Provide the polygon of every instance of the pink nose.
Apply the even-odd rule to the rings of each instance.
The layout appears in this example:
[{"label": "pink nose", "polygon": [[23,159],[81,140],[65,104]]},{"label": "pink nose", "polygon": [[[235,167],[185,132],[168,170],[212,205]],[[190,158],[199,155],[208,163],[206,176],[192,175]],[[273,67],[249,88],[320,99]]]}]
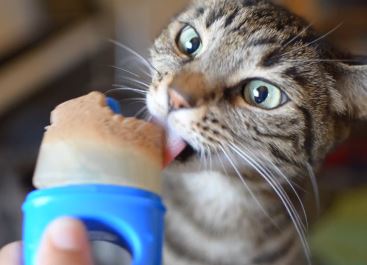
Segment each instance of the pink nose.
[{"label": "pink nose", "polygon": [[185,108],[194,108],[200,106],[205,100],[207,96],[208,87],[205,76],[201,72],[197,72],[181,71],[183,72],[176,73],[171,80],[168,85],[168,102],[170,106],[170,110],[175,110]]},{"label": "pink nose", "polygon": [[169,101],[169,105],[172,110],[175,110],[185,108],[189,108],[191,107],[189,103],[184,97],[183,95],[182,95],[174,89],[169,89],[168,91]]}]

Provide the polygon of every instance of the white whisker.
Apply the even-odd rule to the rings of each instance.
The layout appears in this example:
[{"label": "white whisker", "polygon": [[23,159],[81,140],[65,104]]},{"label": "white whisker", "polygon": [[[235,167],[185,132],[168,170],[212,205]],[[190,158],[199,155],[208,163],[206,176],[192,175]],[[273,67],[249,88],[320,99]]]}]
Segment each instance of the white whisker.
[{"label": "white whisker", "polygon": [[[139,73],[144,74],[147,78],[151,79],[152,77],[151,70],[147,69],[147,66],[144,64],[142,64],[141,59],[137,57],[130,55],[125,57],[124,58],[124,59],[119,60],[118,64],[121,65],[126,66],[124,65],[129,66],[129,69],[133,69],[137,71]],[[134,69],[135,68],[137,69]]]},{"label": "white whisker", "polygon": [[[224,173],[227,177],[231,177],[231,176],[228,172],[224,164],[223,160],[224,160],[221,155],[219,151],[221,150],[215,150],[215,155],[219,161],[219,162]],[[250,219],[252,223],[256,223],[257,221],[252,215],[248,215],[249,221]],[[244,204],[244,208],[245,207],[247,212],[251,212],[250,206],[248,204]],[[271,217],[267,214],[268,215],[267,217],[272,221],[273,221]]]},{"label": "white whisker", "polygon": [[315,174],[314,173],[312,166],[308,163],[306,165],[309,175],[313,191],[315,197],[316,205],[317,214],[320,214],[320,197],[318,185]]},{"label": "white whisker", "polygon": [[144,116],[143,119],[144,120],[148,122],[151,122],[153,118],[153,116],[149,113],[151,112],[147,111]]},{"label": "white whisker", "polygon": [[[275,178],[274,178],[272,173],[270,172],[268,168],[263,167],[255,158],[249,155],[232,143],[231,146],[238,155],[244,158],[246,158],[245,160],[259,172],[263,177],[264,175],[275,182],[279,187],[289,201],[291,207],[294,211],[296,214],[296,211],[287,194],[281,185],[281,183]],[[306,228],[302,222],[301,223],[300,218],[297,213],[297,218],[302,227],[302,228],[306,230]]]},{"label": "white whisker", "polygon": [[125,109],[126,108],[130,106],[136,105],[140,105],[140,106],[145,102],[139,101],[135,101],[137,100],[129,102],[125,105]]},{"label": "white whisker", "polygon": [[216,151],[216,156],[217,156],[223,170],[226,176],[230,176],[227,171],[225,166],[223,162],[223,160],[218,151]]},{"label": "white whisker", "polygon": [[252,167],[258,171],[269,184],[282,202],[287,212],[293,223],[302,245],[307,259],[309,264],[311,264],[310,251],[306,238],[305,228],[303,224],[300,219],[300,218],[289,197],[281,185],[277,181],[277,180],[270,175],[267,171],[251,157],[241,150],[235,145],[231,144],[231,148],[241,157],[245,159],[245,161],[249,163]]},{"label": "white whisker", "polygon": [[341,22],[336,26],[332,29],[324,34],[318,38],[307,44],[307,46],[309,46],[325,38],[334,32],[341,27],[344,23],[343,21]]},{"label": "white whisker", "polygon": [[231,158],[229,152],[226,152],[225,148],[223,146],[219,146],[219,147],[231,165],[237,175],[250,195],[263,213],[273,224],[273,225],[277,226],[276,225],[273,220],[269,214],[265,209],[261,203],[260,203],[251,189],[234,163],[233,160],[233,158]]},{"label": "white whisker", "polygon": [[148,83],[143,82],[139,80],[133,79],[135,78],[126,77],[122,77],[122,79],[133,82],[137,84],[139,84],[147,88],[148,88],[150,87]]},{"label": "white whisker", "polygon": [[131,91],[139,94],[146,95],[148,92],[145,90],[144,90],[137,88],[127,87],[116,84],[112,85],[116,87],[116,88],[108,90],[106,93],[109,93],[123,90],[127,91]]},{"label": "white whisker", "polygon": [[205,161],[204,152],[200,151],[199,150],[200,160],[200,171],[203,171],[203,167],[204,167],[204,171],[205,169],[204,165]]},{"label": "white whisker", "polygon": [[[284,181],[288,184],[292,191],[295,195],[301,207],[302,212],[305,219],[305,228],[308,229],[308,219],[304,205],[298,193],[294,187],[294,186],[287,176],[275,165],[272,160],[266,157],[267,156],[262,155],[262,158],[266,160],[267,164],[270,164],[272,167],[276,172],[273,173],[277,173],[280,177],[282,177]],[[265,167],[264,167],[265,170],[269,168]],[[257,159],[254,157],[253,155],[253,159]]]},{"label": "white whisker", "polygon": [[155,70],[158,74],[160,74],[158,70],[146,59],[138,53],[132,49],[125,45],[121,43],[114,40],[110,40],[111,42],[117,46],[126,50],[137,57],[140,58],[142,63],[147,67],[147,69],[151,70]]},{"label": "white whisker", "polygon": [[311,27],[313,23],[311,23],[306,27],[294,37],[281,47],[282,51],[283,50],[294,41],[304,33]]},{"label": "white whisker", "polygon": [[321,36],[310,42],[300,46],[300,47],[293,49],[287,52],[282,54],[282,56],[297,52],[298,51],[305,48],[310,46],[315,43],[320,41],[321,40],[325,38],[341,27],[344,23],[345,22],[341,22],[335,27]]},{"label": "white whisker", "polygon": [[135,118],[139,117],[139,115],[145,112],[146,110],[147,112],[147,108],[148,107],[144,106],[134,115]]},{"label": "white whisker", "polygon": [[207,146],[208,159],[209,157],[208,161],[209,159],[209,169],[211,172],[213,167],[212,160],[212,156],[210,150],[209,146],[208,148]]},{"label": "white whisker", "polygon": [[130,74],[138,78],[141,78],[138,74],[134,73],[133,72],[123,68],[111,65],[109,66],[113,68],[114,68],[114,69],[122,71]]},{"label": "white whisker", "polygon": [[121,101],[119,102],[128,101],[136,101],[145,102],[145,98],[125,98],[118,101]]}]

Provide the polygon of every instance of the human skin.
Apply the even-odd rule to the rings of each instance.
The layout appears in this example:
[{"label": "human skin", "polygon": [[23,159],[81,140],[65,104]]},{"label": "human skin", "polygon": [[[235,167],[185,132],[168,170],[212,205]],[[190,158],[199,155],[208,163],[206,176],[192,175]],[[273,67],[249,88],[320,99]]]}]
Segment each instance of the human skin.
[{"label": "human skin", "polygon": [[[48,226],[43,236],[37,256],[36,263],[38,265],[66,265],[64,264],[73,265],[93,265],[92,261],[90,247],[85,227],[80,221],[67,217],[63,217],[56,220]],[[22,265],[22,242],[13,242],[3,247],[0,251],[0,265]]]}]

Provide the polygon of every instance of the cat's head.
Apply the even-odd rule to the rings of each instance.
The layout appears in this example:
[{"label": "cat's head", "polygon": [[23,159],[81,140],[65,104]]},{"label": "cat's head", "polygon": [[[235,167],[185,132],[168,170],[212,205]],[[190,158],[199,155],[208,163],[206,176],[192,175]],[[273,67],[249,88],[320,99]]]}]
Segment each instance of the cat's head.
[{"label": "cat's head", "polygon": [[305,169],[305,165],[317,166],[331,148],[348,134],[348,122],[352,119],[367,119],[367,66],[348,64],[350,57],[335,51],[305,21],[282,8],[266,1],[246,0],[197,0],[174,19],[156,40],[151,50],[151,63],[157,71],[153,73],[153,79],[147,98],[147,104],[150,111],[157,118],[165,122],[183,138],[195,151],[230,156],[255,157],[250,164],[259,162],[272,163],[289,170],[288,174],[296,174]]}]

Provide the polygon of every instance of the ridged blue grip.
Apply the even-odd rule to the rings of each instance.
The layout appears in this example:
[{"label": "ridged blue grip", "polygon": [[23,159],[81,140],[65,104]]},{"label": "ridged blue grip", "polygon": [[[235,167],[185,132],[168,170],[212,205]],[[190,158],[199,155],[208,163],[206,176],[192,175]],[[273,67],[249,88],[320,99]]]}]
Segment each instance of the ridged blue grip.
[{"label": "ridged blue grip", "polygon": [[35,265],[35,258],[44,230],[51,221],[62,216],[70,216],[82,220],[85,224],[92,240],[108,241],[121,246],[130,252],[133,265],[160,265],[162,261],[162,249],[164,229],[164,218],[165,208],[159,196],[153,193],[139,189],[112,185],[79,185],[45,189],[32,192],[27,197],[23,205],[24,221],[23,225],[24,255],[25,265]]}]

